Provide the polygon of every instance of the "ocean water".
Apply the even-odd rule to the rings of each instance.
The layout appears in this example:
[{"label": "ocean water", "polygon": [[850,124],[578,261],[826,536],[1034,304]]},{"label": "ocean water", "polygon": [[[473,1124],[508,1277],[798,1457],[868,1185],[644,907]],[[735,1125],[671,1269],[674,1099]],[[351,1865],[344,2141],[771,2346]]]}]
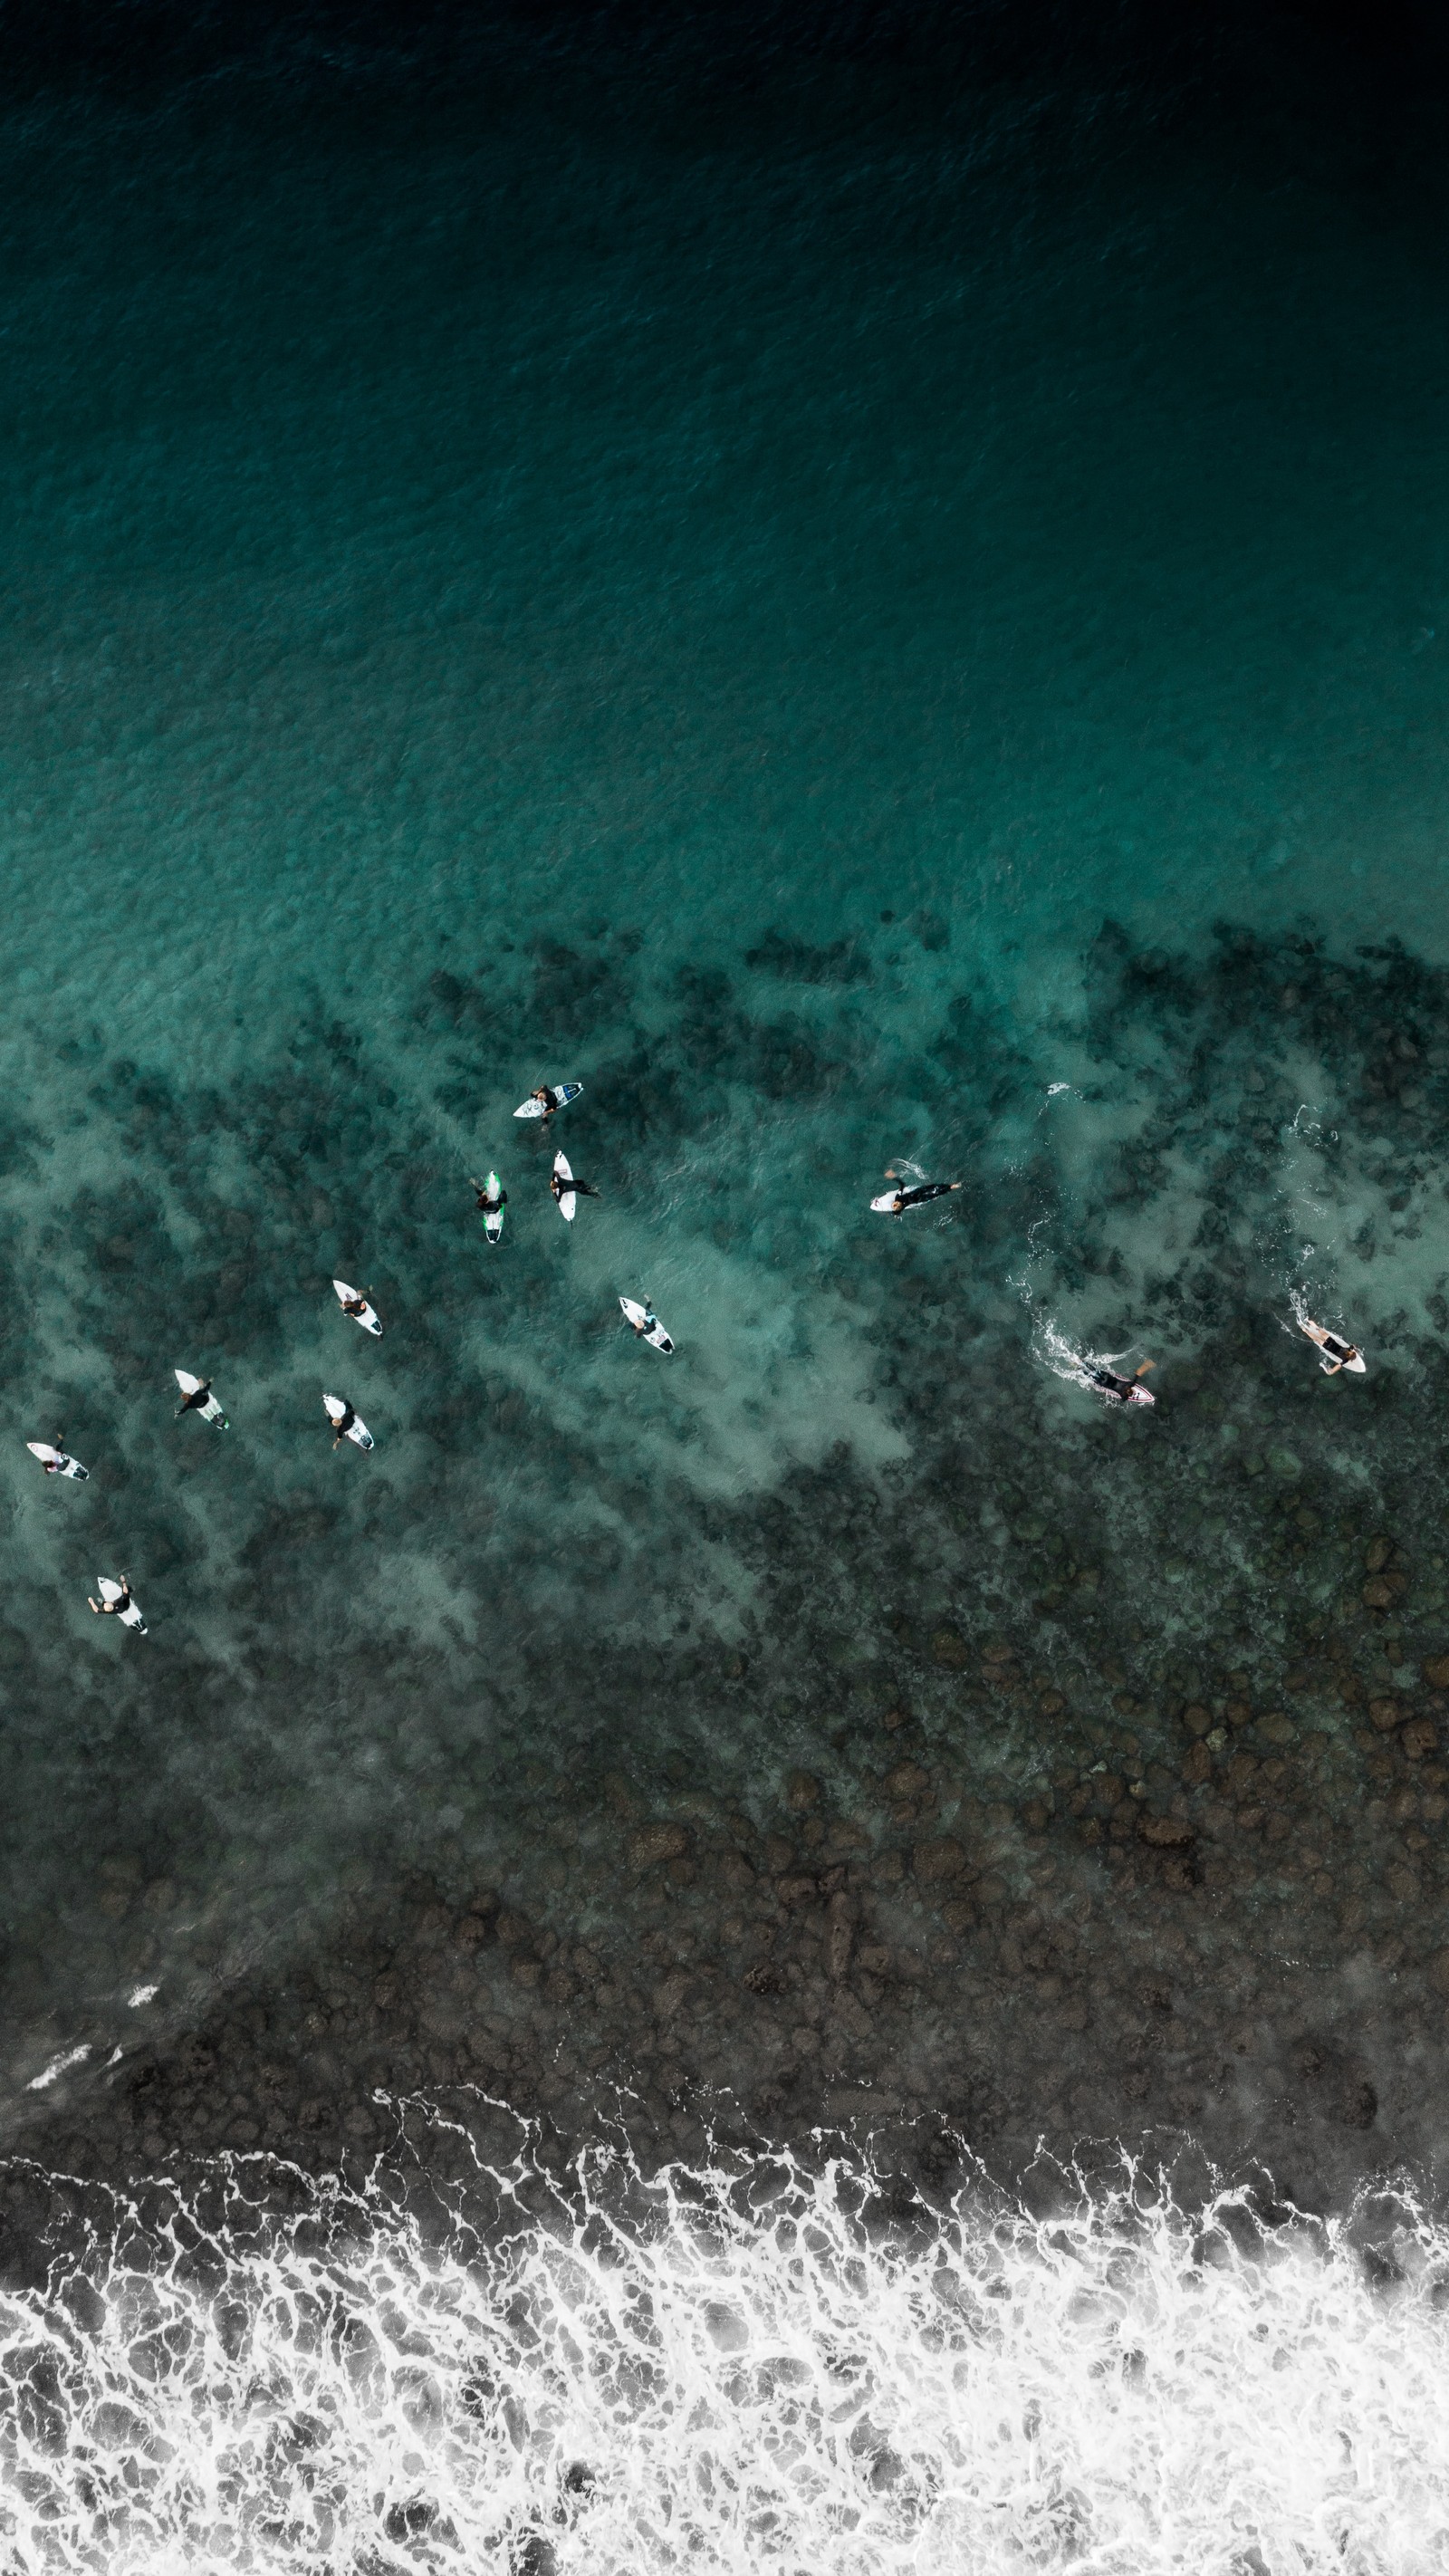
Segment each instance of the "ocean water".
[{"label": "ocean water", "polygon": [[[1233,2151],[1251,2152],[1290,2049],[1296,2085],[1325,2084],[1333,2151],[1303,2148],[1307,2197],[1441,2147],[1448,1650],[1443,184],[1420,122],[1439,76],[1407,25],[1362,61],[1336,35],[1223,20],[1156,48],[982,17],[663,29],[608,18],[527,26],[216,20],[153,70],[117,41],[59,66],[39,49],[1,119],[0,1250],[5,1265],[5,2145],[108,2177],[179,2143],[292,2151],[314,2097],[376,2142],[366,2104],[486,2075],[514,2096],[624,2073],[684,2003],[666,1967],[736,1954],[739,2008],[783,1994],[793,2038],[667,2033],[651,2102],[703,2083],[799,2138],[877,2080],[899,1964],[937,2013],[892,2082],[907,2119],[1101,2138],[1152,2090],[1155,2041],[1102,2036],[1096,1967],[1203,2000],[1162,2101],[1190,2131],[1223,2097],[1224,2050],[1258,2068],[1233,2097]],[[1421,2393],[1438,2365],[1430,2289],[1378,2297],[1346,2239],[1287,2246],[1258,2267],[1201,2268],[1191,2221],[1155,2218],[1145,2240],[1108,2187],[1066,2252],[1012,2235],[1006,2411],[975,2382],[986,2307],[946,2333],[926,2322],[939,2266],[996,2259],[968,2219],[934,2249],[856,2260],[833,2221],[778,2282],[773,2218],[730,2240],[743,2305],[804,2387],[786,2456],[702,2341],[700,2251],[683,2200],[634,2214],[622,2273],[654,2299],[666,2356],[629,2381],[618,2483],[562,2513],[558,2565],[670,2563],[661,2481],[688,2449],[704,2563],[1428,2565],[1444,2510]],[[350,2312],[393,2300],[440,2387],[483,2321],[546,2307],[504,2444],[426,2399],[430,2466],[414,2470],[403,2397],[317,2371],[298,2238],[231,2249],[238,2347],[275,2337],[278,2421],[297,2404],[327,2418],[329,2493],[375,2448],[382,2505],[302,2542],[234,2381],[207,2379],[215,2319],[183,2266],[145,2293],[107,2256],[98,2304],[66,2339],[47,2457],[136,2404],[132,2317],[154,2296],[186,2356],[156,2383],[147,2458],[193,2403],[214,2470],[130,2482],[106,2543],[98,2485],[61,2502],[12,2447],[15,2564],[449,2564],[530,2516],[568,2449],[599,2450],[607,2402],[540,2233],[426,2257],[398,2217],[355,2203],[331,2292]],[[345,1978],[398,1983],[409,1906],[439,1901],[476,1934],[506,2007],[486,2063],[350,2021]],[[1049,2435],[1038,2393],[1077,2264],[1122,2310],[1085,2309],[1068,2398]],[[1113,1416],[1071,1374],[1075,1354],[1155,1361],[1153,1413]],[[136,2069],[211,2048],[173,2129],[132,2110]],[[963,1190],[898,1226],[867,1212],[902,1160]],[[1228,2388],[1259,2466],[1234,2467],[1181,2425]],[[757,1935],[749,1884],[809,1885],[821,1924]],[[1364,1381],[1328,1381],[1296,1326],[1303,1313],[1365,1346]],[[1116,2317],[1159,2379],[1142,2476]],[[690,2410],[740,2406],[745,2449],[726,2486]],[[230,1429],[175,1418],[173,1369],[215,1378]],[[1303,2497],[1267,2494],[1286,2428],[1313,2418]],[[129,1573],[144,1639],[87,1609],[97,1573]],[[566,1229],[547,1190],[553,1148],[602,1193]],[[581,1079],[583,1096],[546,1131],[514,1105],[540,1080]],[[91,1469],[86,1485],[46,1480],[22,1445],[57,1433]],[[619,1295],[649,1296],[674,1336],[671,1358],[636,1346]],[[334,1275],[367,1285],[385,1319],[367,1342],[336,1310]],[[320,1400],[348,1396],[376,1435],[333,1454]],[[1032,1978],[1043,2020],[989,2022],[1000,1978]],[[469,1176],[497,1167],[509,1192],[490,1250]],[[249,2011],[297,2073],[266,2078],[237,2038]],[[1340,2425],[1382,2407],[1374,2455],[1347,2460]]]},{"label": "ocean water", "polygon": [[488,2181],[499,2232],[423,2232],[370,2194],[320,2193],[285,2220],[260,2218],[243,2171],[140,2258],[118,2212],[94,2211],[100,2237],[83,2269],[57,2268],[45,2300],[13,2295],[1,2307],[7,2547],[17,2570],[523,2566],[536,2570],[819,2568],[869,2576],[888,2569],[1248,2570],[1293,2565],[1401,2575],[1440,2563],[1449,2477],[1442,2426],[1444,2235],[1418,2206],[1389,2200],[1327,2228],[1224,2191],[1188,2214],[1156,2177],[1128,2171],[1105,2199],[1069,2194],[1049,2218],[981,2195],[945,2212],[889,2210],[868,2165],[667,2166],[649,2180],[601,2151],[566,2189],[533,2162],[526,2142]]}]

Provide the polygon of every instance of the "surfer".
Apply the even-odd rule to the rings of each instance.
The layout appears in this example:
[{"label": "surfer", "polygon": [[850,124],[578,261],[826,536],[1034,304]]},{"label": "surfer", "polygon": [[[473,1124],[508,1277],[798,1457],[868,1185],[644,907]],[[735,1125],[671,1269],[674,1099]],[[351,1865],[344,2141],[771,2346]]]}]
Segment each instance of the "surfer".
[{"label": "surfer", "polygon": [[1140,1363],[1133,1376],[1128,1378],[1100,1364],[1079,1360],[1086,1382],[1118,1403],[1154,1404],[1155,1396],[1139,1382],[1156,1364],[1149,1359]]},{"label": "surfer", "polygon": [[536,1087],[513,1114],[520,1120],[549,1120],[558,1109],[569,1104],[580,1096],[583,1086],[579,1081],[571,1081],[556,1085],[543,1084]]},{"label": "surfer", "polygon": [[198,1379],[191,1373],[178,1368],[173,1371],[183,1399],[177,1410],[177,1419],[189,1410],[198,1410],[202,1419],[213,1425],[224,1429],[230,1426],[218,1399],[212,1393],[211,1381]]},{"label": "surfer", "polygon": [[362,1449],[371,1449],[374,1444],[372,1436],[348,1399],[324,1393],[322,1400],[335,1434],[333,1443],[334,1451],[345,1438]]},{"label": "surfer", "polygon": [[674,1349],[672,1339],[660,1322],[650,1302],[642,1302],[621,1296],[619,1302],[622,1310],[636,1335],[661,1352],[672,1353]]},{"label": "surfer", "polygon": [[1366,1364],[1359,1348],[1310,1320],[1300,1317],[1300,1328],[1321,1350],[1320,1366],[1325,1374],[1334,1375],[1344,1370],[1354,1373],[1366,1373]]},{"label": "surfer", "polygon": [[565,1156],[560,1152],[556,1155],[550,1182],[551,1193],[565,1218],[571,1221],[575,1212],[572,1202],[576,1197],[601,1198],[601,1192],[594,1186],[575,1177]]},{"label": "surfer", "polygon": [[378,1338],[382,1337],[382,1324],[370,1302],[368,1292],[356,1290],[343,1281],[334,1280],[333,1284],[342,1312],[359,1323],[371,1335]]},{"label": "surfer", "polygon": [[83,1481],[88,1479],[89,1471],[63,1449],[59,1433],[54,1444],[37,1441],[27,1442],[27,1448],[40,1460],[46,1475],[60,1475],[69,1479]]},{"label": "surfer", "polygon": [[484,1219],[486,1237],[490,1244],[497,1244],[502,1234],[507,1193],[502,1189],[497,1171],[490,1171],[485,1180],[474,1179],[469,1183],[475,1191],[477,1209]]},{"label": "surfer", "polygon": [[130,1589],[128,1576],[123,1573],[119,1580],[97,1576],[100,1601],[87,1595],[89,1606],[95,1615],[117,1615],[123,1624],[143,1635],[148,1633]]},{"label": "surfer", "polygon": [[959,1191],[964,1187],[963,1183],[924,1182],[908,1183],[893,1170],[888,1169],[884,1177],[898,1183],[893,1193],[884,1194],[871,1201],[872,1211],[900,1216],[910,1208],[926,1204],[944,1195]]}]

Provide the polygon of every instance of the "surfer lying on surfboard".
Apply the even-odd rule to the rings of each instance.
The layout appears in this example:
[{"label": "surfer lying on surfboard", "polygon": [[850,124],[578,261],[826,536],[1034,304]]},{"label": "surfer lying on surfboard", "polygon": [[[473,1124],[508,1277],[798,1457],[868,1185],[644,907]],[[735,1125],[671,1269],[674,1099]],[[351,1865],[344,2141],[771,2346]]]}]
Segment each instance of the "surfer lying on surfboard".
[{"label": "surfer lying on surfboard", "polygon": [[142,1635],[148,1634],[139,1609],[130,1590],[128,1576],[123,1573],[119,1580],[97,1576],[100,1601],[87,1595],[90,1608],[96,1615],[117,1615],[123,1624]]},{"label": "surfer lying on surfboard", "polygon": [[909,1183],[892,1169],[888,1169],[884,1177],[898,1183],[894,1191],[874,1198],[871,1203],[872,1212],[881,1212],[899,1216],[911,1208],[925,1204],[947,1194],[961,1190],[965,1184],[924,1181]]},{"label": "surfer lying on surfboard", "polygon": [[1115,1402],[1152,1405],[1156,1402],[1153,1394],[1138,1382],[1156,1365],[1152,1360],[1144,1360],[1130,1378],[1096,1362],[1079,1360],[1078,1364],[1085,1382]]},{"label": "surfer lying on surfboard", "polygon": [[1326,1374],[1333,1375],[1345,1370],[1355,1373],[1366,1373],[1366,1364],[1360,1350],[1325,1328],[1300,1315],[1298,1319],[1301,1331],[1318,1346],[1324,1355],[1320,1360],[1320,1366]]},{"label": "surfer lying on surfboard", "polygon": [[74,1480],[88,1480],[89,1470],[63,1450],[58,1436],[55,1444],[38,1441],[27,1442],[27,1449],[40,1460],[47,1475],[57,1475]]},{"label": "surfer lying on surfboard", "polygon": [[475,1190],[477,1211],[484,1216],[486,1236],[490,1243],[498,1242],[503,1226],[503,1212],[507,1202],[507,1194],[502,1188],[496,1171],[490,1171],[485,1180],[471,1179],[470,1184]]}]

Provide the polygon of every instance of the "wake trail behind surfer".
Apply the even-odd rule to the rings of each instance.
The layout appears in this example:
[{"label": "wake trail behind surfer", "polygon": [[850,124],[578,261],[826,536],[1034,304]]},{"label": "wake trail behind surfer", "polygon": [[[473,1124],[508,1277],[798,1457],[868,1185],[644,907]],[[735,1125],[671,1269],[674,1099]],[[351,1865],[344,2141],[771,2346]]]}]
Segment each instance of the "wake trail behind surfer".
[{"label": "wake trail behind surfer", "polygon": [[1087,1361],[1079,1361],[1086,1382],[1118,1403],[1154,1404],[1155,1396],[1139,1382],[1156,1364],[1150,1360],[1144,1360],[1130,1378],[1099,1363]]}]

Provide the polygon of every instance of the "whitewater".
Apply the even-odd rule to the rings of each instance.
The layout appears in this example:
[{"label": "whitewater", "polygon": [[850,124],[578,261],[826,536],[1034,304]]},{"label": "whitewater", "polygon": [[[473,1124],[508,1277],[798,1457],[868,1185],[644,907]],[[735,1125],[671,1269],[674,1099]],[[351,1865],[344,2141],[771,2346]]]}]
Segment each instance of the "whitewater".
[{"label": "whitewater", "polygon": [[240,2158],[143,2230],[123,2195],[89,2195],[84,2232],[37,2289],[0,2302],[4,2563],[7,2571],[358,2571],[508,2568],[526,2576],[607,2576],[679,2569],[877,2576],[896,2570],[1065,2570],[1255,2576],[1286,2570],[1405,2575],[1442,2564],[1449,2533],[1449,2434],[1443,2421],[1449,2234],[1405,2193],[1324,2222],[1235,2187],[1188,2207],[1163,2176],[1127,2162],[1106,2188],[1054,2171],[1046,2216],[979,2185],[935,2211],[853,2154],[809,2166],[791,2154],[674,2165],[646,2178],[620,2149],[598,2148],[559,2176],[526,2145],[512,2164],[478,2172],[486,2229],[465,2204],[425,2221],[383,2188],[299,2183],[289,2215],[275,2207],[283,2172]]}]

